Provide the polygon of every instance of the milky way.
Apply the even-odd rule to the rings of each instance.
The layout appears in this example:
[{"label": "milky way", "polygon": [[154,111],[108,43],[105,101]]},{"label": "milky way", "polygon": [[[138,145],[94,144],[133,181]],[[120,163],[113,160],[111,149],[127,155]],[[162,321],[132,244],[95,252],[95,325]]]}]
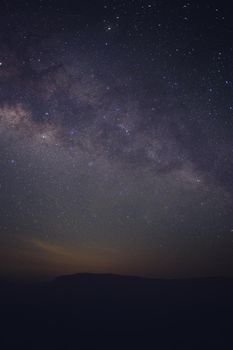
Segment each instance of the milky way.
[{"label": "milky way", "polygon": [[1,274],[47,276],[58,274],[83,271],[113,272],[162,277],[233,274],[232,174],[233,168],[232,154],[233,78],[231,69],[232,59],[232,27],[227,6],[218,6],[212,2],[118,1],[66,5],[40,1],[38,5],[27,6],[23,9],[3,5],[0,42],[0,192],[2,204],[0,212]]}]

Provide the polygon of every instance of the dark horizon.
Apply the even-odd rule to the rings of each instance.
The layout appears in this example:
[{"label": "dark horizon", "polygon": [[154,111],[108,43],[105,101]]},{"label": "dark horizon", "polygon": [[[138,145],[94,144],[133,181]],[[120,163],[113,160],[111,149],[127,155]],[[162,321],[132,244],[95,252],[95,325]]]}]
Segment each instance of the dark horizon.
[{"label": "dark horizon", "polygon": [[144,275],[132,274],[113,272],[94,272],[82,271],[84,272],[70,273],[50,275],[33,275],[35,274],[27,275],[12,275],[10,274],[0,275],[0,284],[8,283],[12,283],[13,285],[24,284],[28,285],[33,284],[38,284],[50,282],[54,281],[58,279],[67,278],[67,279],[75,277],[90,276],[90,277],[94,276],[99,277],[110,277],[136,279],[156,281],[172,281],[176,282],[195,281],[203,280],[204,281],[209,281],[214,280],[220,282],[226,280],[232,280],[233,282],[233,277],[230,275],[204,275],[182,276],[150,276]]}]

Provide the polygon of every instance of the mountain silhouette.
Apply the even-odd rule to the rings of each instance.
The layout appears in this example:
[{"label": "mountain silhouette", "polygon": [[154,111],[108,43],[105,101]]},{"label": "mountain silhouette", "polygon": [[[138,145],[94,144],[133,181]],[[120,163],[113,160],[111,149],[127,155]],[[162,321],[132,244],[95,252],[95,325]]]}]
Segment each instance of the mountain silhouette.
[{"label": "mountain silhouette", "polygon": [[[223,346],[223,342],[228,342],[232,330],[233,308],[233,279],[223,278],[205,278],[181,280],[154,279],[131,276],[126,276],[111,274],[99,274],[83,273],[79,274],[61,276],[43,283],[18,283],[2,282],[0,286],[1,328],[4,340],[8,347],[24,346],[31,344],[33,350],[37,346],[32,344],[36,339],[43,349],[57,348],[62,344],[76,349],[82,337],[87,341],[86,335],[108,337],[117,337],[126,336],[131,339],[131,347],[138,345],[136,339],[139,335],[145,341],[149,336],[153,336],[158,348],[178,348],[183,344],[193,344],[197,347],[206,349],[213,344]],[[39,331],[40,337],[36,337]],[[206,347],[200,347],[205,343]]]}]

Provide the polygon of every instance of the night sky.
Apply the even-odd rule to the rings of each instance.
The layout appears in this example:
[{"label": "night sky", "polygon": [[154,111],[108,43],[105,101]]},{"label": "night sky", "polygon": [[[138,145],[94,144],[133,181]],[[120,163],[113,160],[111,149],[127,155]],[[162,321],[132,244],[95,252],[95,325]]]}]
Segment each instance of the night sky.
[{"label": "night sky", "polygon": [[0,8],[0,254],[0,276],[18,278],[46,278],[62,274],[80,272],[107,272],[164,278],[211,276],[233,276],[233,43],[233,25],[230,1],[119,0],[111,1],[63,1],[42,0],[30,2],[1,1]]}]

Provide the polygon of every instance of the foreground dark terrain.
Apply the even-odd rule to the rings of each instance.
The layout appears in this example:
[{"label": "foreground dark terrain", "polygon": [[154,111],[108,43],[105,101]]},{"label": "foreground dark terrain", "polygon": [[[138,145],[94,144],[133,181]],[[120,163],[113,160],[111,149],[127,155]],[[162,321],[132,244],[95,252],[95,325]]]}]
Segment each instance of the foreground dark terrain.
[{"label": "foreground dark terrain", "polygon": [[[76,275],[60,277],[50,282],[37,284],[23,284],[8,282],[1,282],[0,314],[1,320],[1,349],[22,349],[26,348],[55,349],[59,348],[76,349],[82,349],[92,344],[94,348],[102,348],[105,344],[99,345],[96,339],[101,337],[102,341],[109,342],[109,349],[114,347],[132,349],[138,345],[141,348],[149,348],[145,342],[153,342],[152,349],[178,349],[182,347],[188,348],[205,349],[216,347],[220,349],[231,349],[233,334],[233,279],[206,279],[180,280],[158,280],[112,275],[78,274]],[[120,340],[126,337],[129,345]]]}]

